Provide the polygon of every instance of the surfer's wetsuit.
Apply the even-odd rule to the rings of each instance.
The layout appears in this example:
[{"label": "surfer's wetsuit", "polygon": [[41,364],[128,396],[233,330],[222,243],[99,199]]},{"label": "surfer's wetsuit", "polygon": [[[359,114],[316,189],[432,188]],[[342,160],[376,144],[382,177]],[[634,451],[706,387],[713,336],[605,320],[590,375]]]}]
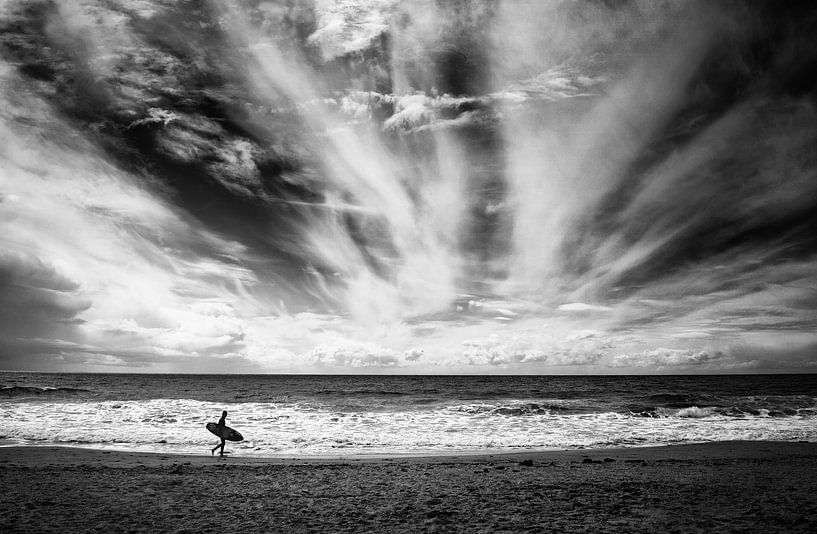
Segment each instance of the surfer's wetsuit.
[{"label": "surfer's wetsuit", "polygon": [[[221,447],[220,456],[224,456],[225,439],[223,436],[223,432],[219,433],[220,440],[220,444],[214,447],[211,451],[212,456],[217,448]],[[226,422],[227,412],[223,410],[222,415],[217,424],[220,430],[224,431],[223,430],[226,426]]]}]

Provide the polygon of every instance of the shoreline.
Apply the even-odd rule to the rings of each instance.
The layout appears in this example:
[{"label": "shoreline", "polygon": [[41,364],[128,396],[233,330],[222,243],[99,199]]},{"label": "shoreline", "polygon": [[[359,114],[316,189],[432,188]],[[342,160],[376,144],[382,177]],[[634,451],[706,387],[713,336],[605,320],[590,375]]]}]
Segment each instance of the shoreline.
[{"label": "shoreline", "polygon": [[0,500],[0,519],[4,532],[306,532],[506,532],[817,532],[817,442],[730,441],[653,447],[518,452],[474,455],[386,456],[375,458],[269,458],[115,452],[72,447],[0,447],[0,478],[4,485],[4,499]]},{"label": "shoreline", "polygon": [[347,462],[364,463],[391,462],[434,463],[483,463],[489,461],[573,461],[577,459],[611,457],[624,460],[645,459],[660,461],[668,458],[685,459],[698,459],[704,456],[738,458],[755,457],[771,449],[782,449],[789,453],[802,450],[807,451],[813,449],[817,455],[817,442],[802,441],[750,440],[724,441],[652,445],[627,447],[511,451],[504,450],[490,451],[464,451],[437,453],[378,453],[368,454],[299,456],[293,455],[259,456],[228,453],[221,457],[212,455],[154,451],[135,451],[108,449],[73,445],[30,445],[0,444],[0,464],[7,463],[14,457],[17,464],[33,466],[46,461],[50,464],[67,465],[92,462],[126,464],[130,462],[159,465],[166,463],[189,462],[193,464],[209,464],[214,460],[229,461],[230,465],[250,466],[292,464],[334,464]]}]

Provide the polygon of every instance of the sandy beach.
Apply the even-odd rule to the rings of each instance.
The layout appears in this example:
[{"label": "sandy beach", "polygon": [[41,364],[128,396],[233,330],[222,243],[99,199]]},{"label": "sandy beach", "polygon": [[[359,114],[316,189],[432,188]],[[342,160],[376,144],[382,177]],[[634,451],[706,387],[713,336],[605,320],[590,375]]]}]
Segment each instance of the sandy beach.
[{"label": "sandy beach", "polygon": [[817,443],[767,442],[723,442],[662,447],[456,456],[301,459],[189,456],[101,451],[62,447],[0,447],[0,477],[4,490],[0,505],[0,521],[4,532],[452,532],[812,532],[817,531]]}]

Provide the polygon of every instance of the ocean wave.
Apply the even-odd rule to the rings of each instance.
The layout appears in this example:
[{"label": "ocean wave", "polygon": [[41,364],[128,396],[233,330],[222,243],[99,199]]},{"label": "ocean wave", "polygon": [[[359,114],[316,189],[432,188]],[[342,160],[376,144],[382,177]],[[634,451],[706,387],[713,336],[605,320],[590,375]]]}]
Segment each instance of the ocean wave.
[{"label": "ocean wave", "polygon": [[685,418],[702,418],[711,416],[715,413],[715,408],[711,407],[705,407],[691,406],[693,407],[683,408],[678,410],[675,414],[676,417]]},{"label": "ocean wave", "polygon": [[90,393],[87,389],[67,387],[31,386],[2,386],[0,389],[0,397],[9,398],[35,397],[48,396],[46,397],[69,396],[75,396]]},{"label": "ocean wave", "polygon": [[744,406],[731,406],[727,407],[715,406],[688,406],[680,408],[670,408],[662,407],[654,409],[638,409],[629,411],[629,415],[634,417],[653,418],[671,417],[686,418],[722,417],[729,418],[785,418],[790,417],[809,418],[817,416],[817,408],[811,407],[803,408],[783,407],[779,409],[755,408]]},{"label": "ocean wave", "polygon": [[[430,453],[455,450],[478,451],[613,446],[655,445],[668,443],[741,439],[817,440],[817,428],[810,417],[773,417],[771,413],[742,417],[726,417],[716,408],[701,406],[662,410],[653,417],[641,417],[615,412],[576,412],[560,404],[522,402],[475,403],[444,407],[434,406],[413,411],[361,411],[346,413],[295,403],[285,405],[252,402],[230,405],[228,424],[242,432],[246,441],[231,445],[237,453],[249,455],[298,455],[400,453]],[[209,453],[213,437],[205,428],[206,423],[215,421],[224,406],[219,403],[173,399],[118,401],[80,402],[70,400],[0,401],[0,414],[5,419],[1,437],[23,444],[66,443],[93,447],[174,452]]]},{"label": "ocean wave", "polygon": [[347,396],[404,396],[412,394],[414,392],[402,391],[398,391],[379,389],[358,389],[352,390],[326,389],[324,390],[316,390],[313,394],[317,396],[336,396],[340,397]]},{"label": "ocean wave", "polygon": [[672,407],[677,407],[679,408],[688,407],[695,404],[698,400],[697,396],[693,394],[655,394],[644,396],[645,403],[653,406]]},{"label": "ocean wave", "polygon": [[476,404],[456,405],[448,407],[450,411],[473,415],[521,416],[540,415],[547,415],[557,412],[567,412],[571,410],[569,407],[557,404],[543,404],[529,402],[525,403],[493,404]]}]

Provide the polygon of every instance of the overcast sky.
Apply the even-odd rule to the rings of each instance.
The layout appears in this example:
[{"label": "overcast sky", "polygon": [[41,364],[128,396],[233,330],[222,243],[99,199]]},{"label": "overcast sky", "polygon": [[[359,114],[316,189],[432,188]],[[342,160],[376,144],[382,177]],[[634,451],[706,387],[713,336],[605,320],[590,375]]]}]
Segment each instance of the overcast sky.
[{"label": "overcast sky", "polygon": [[0,369],[58,371],[400,373],[680,373],[817,371],[817,8],[809,2],[489,1],[286,0],[233,2],[124,0],[60,2],[2,0],[0,4]]}]

